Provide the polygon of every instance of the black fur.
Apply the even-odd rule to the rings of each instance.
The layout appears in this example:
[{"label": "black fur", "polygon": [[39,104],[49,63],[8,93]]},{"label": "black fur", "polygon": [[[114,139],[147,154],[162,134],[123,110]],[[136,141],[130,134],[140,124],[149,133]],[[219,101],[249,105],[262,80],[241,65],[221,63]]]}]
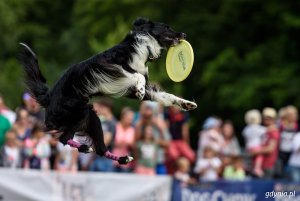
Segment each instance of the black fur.
[{"label": "black fur", "polygon": [[[75,132],[81,132],[88,136],[92,139],[95,150],[98,155],[102,156],[107,150],[103,140],[103,133],[99,119],[88,102],[90,97],[97,95],[115,95],[113,94],[107,94],[100,90],[94,93],[90,93],[88,89],[90,85],[98,85],[94,75],[98,75],[105,79],[109,77],[115,80],[139,73],[138,70],[129,65],[133,60],[133,55],[138,53],[134,46],[137,42],[138,36],[143,35],[154,37],[161,49],[167,49],[172,45],[176,45],[180,39],[185,38],[185,34],[174,32],[169,26],[162,23],[157,23],[144,19],[139,19],[134,22],[133,29],[125,38],[121,43],[102,53],[100,53],[86,60],[72,66],[67,70],[50,90],[46,85],[46,80],[40,72],[37,59],[35,54],[27,45],[23,44],[23,50],[20,59],[24,67],[26,82],[27,87],[32,95],[46,110],[46,117],[45,124],[48,130],[56,130],[62,134],[59,138],[62,143],[66,144],[68,140],[73,138]],[[148,84],[148,73],[143,71],[143,75],[146,80],[144,100],[155,100],[150,93],[159,90],[152,85]],[[132,85],[128,85],[124,96],[136,98],[136,87]],[[154,60],[151,50],[152,46],[148,47],[149,52],[147,58],[141,62],[145,63],[150,60]],[[79,151],[85,152],[85,149],[79,149]]]}]

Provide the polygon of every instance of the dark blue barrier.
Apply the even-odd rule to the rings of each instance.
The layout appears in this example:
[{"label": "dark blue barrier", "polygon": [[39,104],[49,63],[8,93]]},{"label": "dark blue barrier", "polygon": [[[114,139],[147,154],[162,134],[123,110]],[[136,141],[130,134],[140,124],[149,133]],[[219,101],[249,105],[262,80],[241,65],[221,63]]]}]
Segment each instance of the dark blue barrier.
[{"label": "dark blue barrier", "polygon": [[172,188],[173,188],[172,201],[261,201],[265,200],[288,201],[300,201],[300,183],[294,183],[282,181],[270,180],[252,180],[240,182],[238,181],[226,181],[206,182],[196,185],[185,187],[178,181],[174,180]]}]

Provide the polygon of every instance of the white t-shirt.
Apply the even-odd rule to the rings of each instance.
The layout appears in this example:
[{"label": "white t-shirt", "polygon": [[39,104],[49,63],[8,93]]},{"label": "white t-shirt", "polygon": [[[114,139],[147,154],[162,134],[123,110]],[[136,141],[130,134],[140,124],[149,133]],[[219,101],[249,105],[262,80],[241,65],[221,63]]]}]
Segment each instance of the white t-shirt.
[{"label": "white t-shirt", "polygon": [[225,143],[224,138],[221,133],[217,132],[216,130],[210,129],[209,130],[205,130],[200,133],[200,136],[198,144],[198,158],[202,158],[203,156],[203,152],[204,148],[208,146],[214,149],[217,153],[221,152],[222,148],[223,148]]},{"label": "white t-shirt", "polygon": [[64,145],[60,143],[57,144],[57,149],[59,153],[59,161],[58,166],[59,164],[59,169],[67,169],[71,167],[72,159],[73,154],[72,153],[75,148],[73,148],[68,145]]},{"label": "white t-shirt", "polygon": [[292,153],[289,160],[289,165],[297,167],[300,167],[300,132],[295,135],[291,144],[292,144]]},{"label": "white t-shirt", "polygon": [[296,134],[296,132],[290,131],[285,131],[285,130],[281,132],[280,137],[280,145],[279,147],[280,151],[287,152],[292,152],[293,148],[293,145],[294,137]]},{"label": "white t-shirt", "polygon": [[11,125],[13,125],[13,123],[14,123],[16,119],[16,115],[13,111],[9,110],[3,110],[2,109],[1,114],[8,119]]},{"label": "white t-shirt", "polygon": [[247,125],[244,129],[242,133],[246,143],[246,148],[249,149],[257,147],[262,146],[263,142],[264,144],[264,140],[266,133],[266,129],[264,126],[258,125]]},{"label": "white t-shirt", "polygon": [[190,178],[189,174],[182,172],[179,171],[175,172],[174,176],[176,179],[182,181],[180,182],[189,183],[187,182],[191,179]]},{"label": "white t-shirt", "polygon": [[202,174],[199,179],[202,181],[214,181],[218,179],[218,173],[216,170],[216,168],[220,168],[222,163],[220,159],[216,157],[212,158],[208,158],[210,159],[202,158],[198,160],[194,169],[194,172],[198,173],[204,169],[206,168],[210,168]]},{"label": "white t-shirt", "polygon": [[5,151],[5,153],[7,157],[10,162],[10,167],[12,168],[16,168],[18,166],[20,158],[20,152],[18,148],[14,147],[10,147],[5,145],[4,147]]}]

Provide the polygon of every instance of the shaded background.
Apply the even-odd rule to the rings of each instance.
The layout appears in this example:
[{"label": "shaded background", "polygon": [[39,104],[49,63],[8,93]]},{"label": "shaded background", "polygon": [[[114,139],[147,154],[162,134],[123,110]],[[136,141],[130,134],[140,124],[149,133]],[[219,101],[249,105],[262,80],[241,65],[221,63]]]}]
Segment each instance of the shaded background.
[{"label": "shaded background", "polygon": [[[184,81],[180,83],[174,83],[168,78],[165,67],[165,54],[158,62],[150,64],[150,80],[158,82],[167,91],[198,102],[198,109],[191,112],[191,138],[195,137],[204,119],[211,114],[218,115],[224,119],[231,119],[235,123],[238,136],[244,124],[243,116],[246,110],[253,108],[261,109],[266,106],[271,106],[277,108],[291,104],[300,107],[300,100],[299,91],[300,81],[298,77],[300,70],[300,11],[300,2],[289,0],[226,0],[170,1],[120,0],[70,0],[58,1],[36,0],[1,0],[0,5],[0,92],[5,98],[8,105],[13,108],[19,105],[24,87],[22,83],[22,69],[16,59],[19,48],[18,42],[24,42],[30,45],[38,55],[40,66],[50,85],[55,81],[68,66],[83,60],[120,42],[130,29],[133,21],[139,16],[167,23],[177,31],[187,32],[187,39],[194,48],[195,56],[195,63],[191,75]],[[136,101],[123,99],[114,101],[116,114],[123,105],[130,105],[137,109],[138,105]]]}]

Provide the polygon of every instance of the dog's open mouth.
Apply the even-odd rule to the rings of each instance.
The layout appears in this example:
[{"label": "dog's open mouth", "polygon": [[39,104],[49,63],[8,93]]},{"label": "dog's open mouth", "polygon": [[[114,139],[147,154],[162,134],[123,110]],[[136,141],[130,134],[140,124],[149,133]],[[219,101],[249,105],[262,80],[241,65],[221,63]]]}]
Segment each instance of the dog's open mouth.
[{"label": "dog's open mouth", "polygon": [[179,44],[181,40],[184,40],[186,38],[186,34],[182,33],[180,33],[176,35],[178,36],[176,37],[168,37],[167,35],[166,39],[170,41],[171,41],[171,45],[169,46],[175,46]]},{"label": "dog's open mouth", "polygon": [[174,38],[176,39],[172,39],[172,43],[171,46],[175,46],[179,44],[181,39],[182,40],[184,39],[182,38]]}]

